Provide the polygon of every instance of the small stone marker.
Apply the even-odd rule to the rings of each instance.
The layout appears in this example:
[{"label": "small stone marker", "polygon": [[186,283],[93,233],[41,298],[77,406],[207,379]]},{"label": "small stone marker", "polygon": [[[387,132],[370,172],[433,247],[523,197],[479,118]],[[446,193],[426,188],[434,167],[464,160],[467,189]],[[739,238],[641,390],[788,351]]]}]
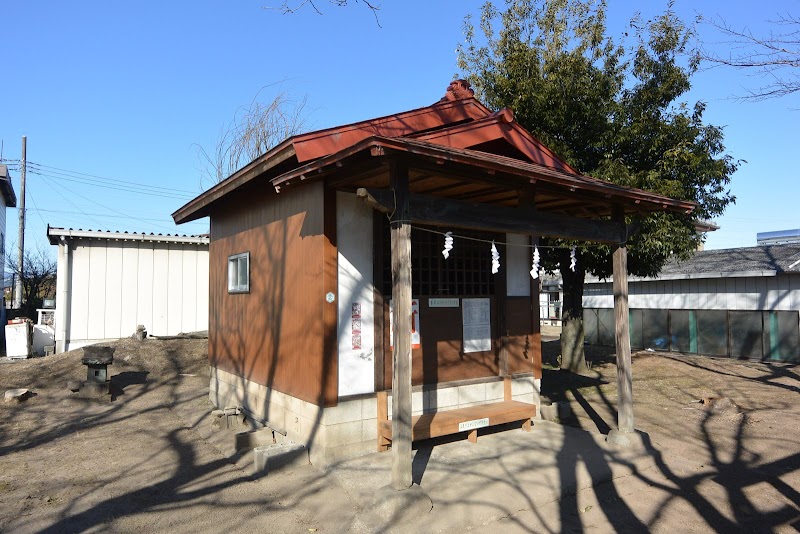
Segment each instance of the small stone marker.
[{"label": "small stone marker", "polygon": [[30,398],[31,394],[30,390],[23,388],[18,388],[5,391],[4,396],[4,402],[10,402],[14,401],[20,403]]}]

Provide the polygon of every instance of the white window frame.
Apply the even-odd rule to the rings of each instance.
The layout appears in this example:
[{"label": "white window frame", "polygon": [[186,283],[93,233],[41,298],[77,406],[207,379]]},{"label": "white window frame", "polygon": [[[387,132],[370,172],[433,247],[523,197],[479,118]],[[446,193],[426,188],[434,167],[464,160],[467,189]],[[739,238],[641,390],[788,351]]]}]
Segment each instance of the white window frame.
[{"label": "white window frame", "polygon": [[[248,251],[243,253],[235,254],[228,257],[228,293],[249,293],[250,289],[250,256]],[[242,281],[239,277],[241,273],[240,264],[244,259],[245,265],[246,280]]]}]

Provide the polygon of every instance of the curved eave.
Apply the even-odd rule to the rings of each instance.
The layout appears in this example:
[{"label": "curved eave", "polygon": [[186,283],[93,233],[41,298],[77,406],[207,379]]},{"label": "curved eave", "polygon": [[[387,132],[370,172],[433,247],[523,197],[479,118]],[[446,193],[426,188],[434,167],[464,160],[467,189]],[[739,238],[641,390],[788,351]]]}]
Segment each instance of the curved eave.
[{"label": "curved eave", "polygon": [[564,172],[538,164],[525,162],[511,158],[465,149],[455,149],[418,140],[374,137],[364,140],[342,151],[322,158],[276,177],[270,181],[278,192],[283,187],[306,181],[321,180],[330,169],[339,172],[346,164],[346,160],[367,155],[382,156],[390,154],[405,154],[431,160],[439,164],[446,162],[464,166],[485,173],[489,182],[493,176],[503,175],[519,179],[519,186],[541,183],[557,188],[565,198],[575,194],[590,194],[606,207],[621,205],[628,212],[643,212],[670,211],[680,213],[691,213],[697,205],[691,202],[677,200],[638,189],[628,188],[591,177]]}]

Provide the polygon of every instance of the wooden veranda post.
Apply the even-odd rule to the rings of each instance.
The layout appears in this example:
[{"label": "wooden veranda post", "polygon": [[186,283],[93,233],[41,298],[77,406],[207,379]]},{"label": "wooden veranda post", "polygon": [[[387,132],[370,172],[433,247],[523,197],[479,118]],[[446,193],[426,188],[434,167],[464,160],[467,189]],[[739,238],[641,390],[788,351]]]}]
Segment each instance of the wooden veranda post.
[{"label": "wooden veranda post", "polygon": [[394,336],[393,341],[392,410],[392,486],[397,490],[403,490],[412,486],[412,431],[411,368],[412,364],[411,343],[412,318],[411,314],[412,292],[411,251],[411,233],[408,190],[408,167],[402,162],[393,162],[390,167],[391,181],[395,194],[395,211],[391,218],[391,259]]},{"label": "wooden veranda post", "polygon": [[[627,245],[623,242],[613,245],[613,285],[615,320],[615,334],[618,381],[618,431],[623,432],[633,432],[634,426],[632,387],[631,352],[630,346],[627,265]],[[620,209],[615,209],[615,218],[621,225],[621,229],[625,228],[624,214]]]}]

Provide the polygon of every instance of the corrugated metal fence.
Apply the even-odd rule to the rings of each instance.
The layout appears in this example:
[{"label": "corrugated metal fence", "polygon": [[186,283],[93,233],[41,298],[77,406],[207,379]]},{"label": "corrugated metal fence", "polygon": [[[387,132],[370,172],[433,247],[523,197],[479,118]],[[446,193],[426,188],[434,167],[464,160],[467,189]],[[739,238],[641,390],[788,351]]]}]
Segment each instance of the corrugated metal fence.
[{"label": "corrugated metal fence", "polygon": [[[684,310],[630,309],[631,348],[636,350],[649,349],[762,361],[800,362],[800,314],[796,311]],[[614,346],[614,310],[605,308],[586,308],[584,312],[585,341],[590,344]]]}]

